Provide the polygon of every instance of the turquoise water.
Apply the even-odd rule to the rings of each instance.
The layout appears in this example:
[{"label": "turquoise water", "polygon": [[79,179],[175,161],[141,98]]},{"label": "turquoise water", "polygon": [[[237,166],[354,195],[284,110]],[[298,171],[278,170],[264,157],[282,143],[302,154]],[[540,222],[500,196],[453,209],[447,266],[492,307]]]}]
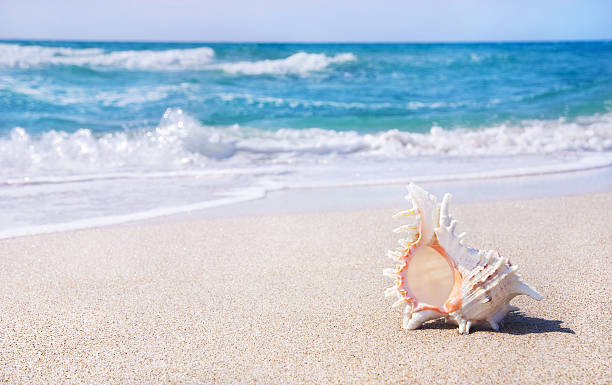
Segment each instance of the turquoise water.
[{"label": "turquoise water", "polygon": [[[180,107],[205,125],[241,125],[266,129],[291,128],[318,128],[369,133],[392,129],[425,133],[434,125],[449,129],[460,127],[476,128],[529,119],[569,118],[607,112],[612,108],[612,42],[558,43],[466,44],[207,44],[138,43],[16,42],[4,42],[0,49],[0,133],[7,133],[17,125],[34,134],[56,129],[71,132],[83,127],[98,133],[155,126],[167,107]],[[302,51],[304,57],[292,57]]]},{"label": "turquoise water", "polygon": [[581,42],[454,44],[257,44],[4,41],[0,43],[0,212],[0,237],[39,231],[44,228],[74,228],[200,209],[260,198],[274,190],[453,179],[463,180],[581,170],[612,165],[612,42]]}]

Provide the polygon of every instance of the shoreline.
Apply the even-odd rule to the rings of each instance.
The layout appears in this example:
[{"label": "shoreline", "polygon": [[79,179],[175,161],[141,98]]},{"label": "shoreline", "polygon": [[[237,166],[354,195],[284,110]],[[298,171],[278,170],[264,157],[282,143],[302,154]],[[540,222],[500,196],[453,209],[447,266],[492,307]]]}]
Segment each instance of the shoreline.
[{"label": "shoreline", "polygon": [[459,221],[458,231],[467,231],[466,244],[480,248],[495,248],[518,265],[522,279],[546,295],[540,303],[521,296],[512,301],[521,311],[509,314],[500,333],[477,327],[469,336],[458,335],[456,328],[434,321],[415,331],[401,330],[401,313],[382,293],[390,284],[381,271],[394,263],[384,253],[396,245],[398,236],[390,231],[399,224],[390,215],[407,204],[391,208],[198,219],[124,225],[0,240],[0,339],[4,348],[0,360],[0,379],[13,382],[139,383],[143,382],[286,383],[402,383],[469,382],[482,377],[489,383],[543,383],[553,378],[564,383],[609,383],[612,353],[610,339],[609,286],[604,275],[612,269],[609,219],[601,213],[612,207],[612,192],[580,196],[456,204],[450,210]]},{"label": "shoreline", "polygon": [[[0,240],[18,237],[128,224],[133,223],[162,223],[168,221],[174,222],[186,219],[197,219],[302,213],[325,211],[371,209],[404,206],[405,187],[410,180],[388,183],[342,186],[302,187],[268,191],[254,189],[244,196],[230,196],[183,206],[162,208],[122,215],[116,215],[84,219],[61,223],[29,226],[6,230],[0,230]],[[484,178],[449,180],[415,181],[420,185],[438,196],[450,191],[454,203],[491,202],[503,200],[535,199],[548,197],[571,196],[612,192],[612,166],[581,170],[573,170],[555,173],[503,176]]]}]

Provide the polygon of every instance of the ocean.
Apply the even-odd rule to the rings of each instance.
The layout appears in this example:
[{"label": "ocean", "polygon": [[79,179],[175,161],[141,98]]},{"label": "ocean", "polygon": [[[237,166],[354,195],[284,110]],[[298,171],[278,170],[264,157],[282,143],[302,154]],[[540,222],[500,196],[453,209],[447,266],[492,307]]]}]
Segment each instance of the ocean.
[{"label": "ocean", "polygon": [[486,43],[442,44],[287,44],[0,41],[0,213],[0,238],[19,235],[115,223],[228,205],[261,198],[273,191],[336,186],[363,186],[414,181],[470,180],[506,176],[570,172],[612,166],[612,42]]}]

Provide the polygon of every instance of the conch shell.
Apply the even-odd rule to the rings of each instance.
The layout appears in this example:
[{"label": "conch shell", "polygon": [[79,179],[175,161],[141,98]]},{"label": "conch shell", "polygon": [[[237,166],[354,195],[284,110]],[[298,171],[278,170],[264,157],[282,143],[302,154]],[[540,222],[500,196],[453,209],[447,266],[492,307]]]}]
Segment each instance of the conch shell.
[{"label": "conch shell", "polygon": [[414,223],[401,226],[394,231],[398,233],[407,233],[407,237],[399,241],[401,248],[394,251],[388,251],[388,255],[400,264],[394,269],[384,269],[384,274],[395,280],[395,285],[385,290],[385,295],[398,298],[394,306],[406,304],[402,327],[406,329],[416,329],[429,320],[444,318],[449,322],[458,324],[460,334],[468,334],[473,324],[488,324],[492,329],[497,331],[502,320],[509,311],[518,309],[509,305],[509,301],[517,295],[524,294],[538,300],[543,299],[542,295],[521,280],[517,272],[517,266],[510,263],[508,258],[500,256],[496,251],[482,251],[464,246],[462,239],[466,234],[455,235],[456,222],[449,214],[450,194],[446,194],[440,204],[435,196],[411,183],[408,187],[409,195],[405,198],[413,203],[411,209],[397,213],[394,217],[408,216]]}]

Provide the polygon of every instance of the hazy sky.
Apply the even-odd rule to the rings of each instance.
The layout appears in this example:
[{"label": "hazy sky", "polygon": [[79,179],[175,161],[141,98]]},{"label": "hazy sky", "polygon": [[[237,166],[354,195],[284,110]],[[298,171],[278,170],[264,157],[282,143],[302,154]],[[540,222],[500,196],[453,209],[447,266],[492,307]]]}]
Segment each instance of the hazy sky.
[{"label": "hazy sky", "polygon": [[301,1],[281,0],[104,0],[0,0],[0,38],[22,38],[100,40],[209,41],[464,41],[612,39],[612,0],[390,0],[305,0]]}]

